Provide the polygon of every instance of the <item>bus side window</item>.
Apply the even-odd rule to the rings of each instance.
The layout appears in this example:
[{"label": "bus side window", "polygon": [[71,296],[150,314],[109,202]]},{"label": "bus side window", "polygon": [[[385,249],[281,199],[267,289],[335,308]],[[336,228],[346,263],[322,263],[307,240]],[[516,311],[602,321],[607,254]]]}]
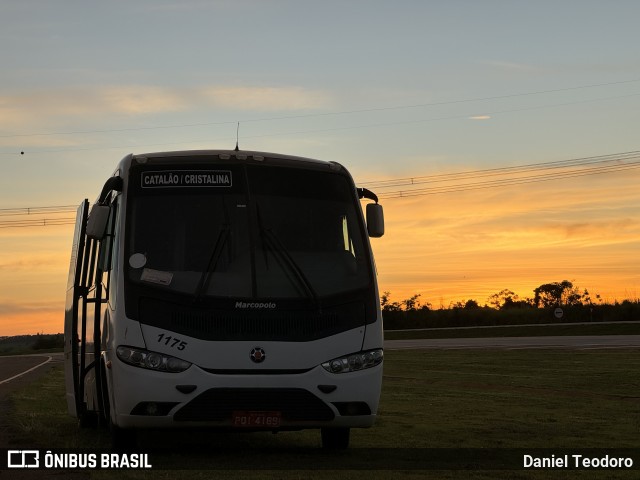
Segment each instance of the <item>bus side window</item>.
[{"label": "bus side window", "polygon": [[115,202],[110,205],[110,210],[105,236],[100,242],[99,259],[99,267],[103,272],[107,272],[111,270],[111,263],[114,239],[114,224],[116,209],[116,204]]},{"label": "bus side window", "polygon": [[115,299],[111,287],[111,281],[114,276],[112,271],[117,257],[117,245],[116,236],[118,208],[120,196],[118,195],[115,200],[111,204],[104,237],[100,241],[97,266],[99,270],[103,272],[102,278],[103,290],[103,300],[107,299],[114,304]]}]

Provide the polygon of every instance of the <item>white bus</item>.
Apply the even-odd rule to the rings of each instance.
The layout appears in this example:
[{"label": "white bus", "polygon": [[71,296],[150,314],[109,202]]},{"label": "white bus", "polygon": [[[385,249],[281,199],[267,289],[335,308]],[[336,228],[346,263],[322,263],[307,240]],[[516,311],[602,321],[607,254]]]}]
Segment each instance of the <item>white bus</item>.
[{"label": "white bus", "polygon": [[[65,376],[68,410],[82,425],[98,418],[111,428],[114,445],[132,444],[137,429],[200,427],[245,430],[294,430],[319,427],[325,448],[347,448],[351,427],[371,427],[375,421],[381,387],[383,360],[383,330],[374,262],[368,237],[380,237],[384,232],[382,209],[372,191],[357,188],[347,170],[338,163],[260,152],[209,150],[128,155],[119,164],[90,211],[87,199],[78,208],[67,289],[65,323]],[[359,201],[363,198],[373,200],[366,205],[366,223]]]}]

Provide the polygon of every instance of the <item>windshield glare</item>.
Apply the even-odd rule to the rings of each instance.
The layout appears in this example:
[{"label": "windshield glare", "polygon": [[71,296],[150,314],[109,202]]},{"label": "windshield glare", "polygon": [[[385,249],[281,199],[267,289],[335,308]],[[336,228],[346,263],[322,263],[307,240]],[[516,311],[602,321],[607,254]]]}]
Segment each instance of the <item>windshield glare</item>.
[{"label": "windshield glare", "polygon": [[240,168],[233,166],[233,188],[156,188],[132,196],[128,231],[129,271],[130,280],[151,286],[196,296],[248,298],[318,298],[364,287],[369,283],[369,270],[357,204],[347,178],[339,174],[266,166]]}]

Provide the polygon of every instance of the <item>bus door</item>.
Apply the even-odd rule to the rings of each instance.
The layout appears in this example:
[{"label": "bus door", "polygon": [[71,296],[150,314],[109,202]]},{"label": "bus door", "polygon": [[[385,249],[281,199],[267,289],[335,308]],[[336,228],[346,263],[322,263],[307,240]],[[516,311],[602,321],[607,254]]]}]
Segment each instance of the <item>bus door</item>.
[{"label": "bus door", "polygon": [[71,257],[66,297],[65,314],[65,380],[67,405],[69,414],[82,420],[87,412],[87,404],[85,398],[85,390],[88,382],[97,383],[96,378],[99,374],[96,368],[100,354],[100,344],[95,339],[99,325],[101,294],[101,283],[96,281],[97,275],[97,262],[98,242],[86,236],[86,230],[89,206],[88,200],[84,200],[78,208]]}]

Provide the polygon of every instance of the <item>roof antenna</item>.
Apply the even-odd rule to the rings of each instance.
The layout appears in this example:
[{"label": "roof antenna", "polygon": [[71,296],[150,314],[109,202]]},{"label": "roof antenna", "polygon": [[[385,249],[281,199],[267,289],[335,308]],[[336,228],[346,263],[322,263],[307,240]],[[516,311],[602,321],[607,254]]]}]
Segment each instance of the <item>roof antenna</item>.
[{"label": "roof antenna", "polygon": [[236,142],[235,151],[239,151],[239,120],[237,123],[237,129]]}]

